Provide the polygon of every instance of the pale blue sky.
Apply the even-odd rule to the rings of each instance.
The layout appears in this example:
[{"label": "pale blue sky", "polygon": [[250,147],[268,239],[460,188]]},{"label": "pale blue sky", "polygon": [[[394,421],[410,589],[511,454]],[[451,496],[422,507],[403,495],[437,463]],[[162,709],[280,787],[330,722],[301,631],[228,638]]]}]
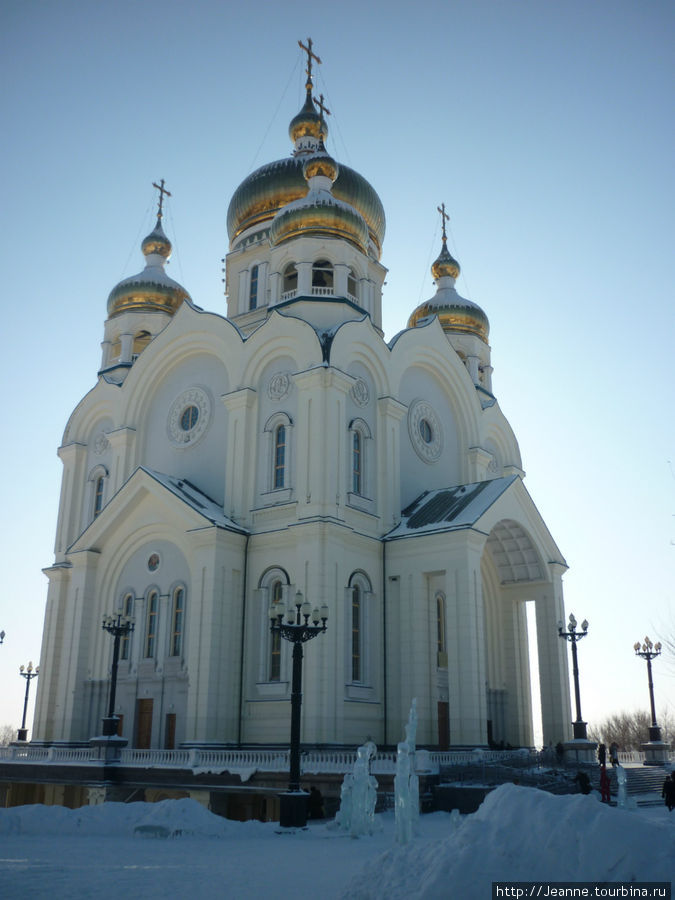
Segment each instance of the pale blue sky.
[{"label": "pale blue sky", "polygon": [[[24,692],[17,665],[38,659],[47,582],[40,569],[51,563],[61,469],[56,453],[69,413],[97,378],[107,295],[117,281],[143,268],[139,242],[152,225],[155,195],[150,182],[164,177],[173,195],[164,222],[175,249],[169,270],[200,306],[224,313],[220,267],[226,248],[225,216],[230,195],[252,168],[290,153],[287,125],[303,101],[303,66],[297,40],[311,35],[322,61],[316,83],[331,110],[329,150],[366,177],[380,194],[388,219],[382,262],[390,268],[382,306],[387,337],[404,327],[413,308],[434,293],[429,267],[441,246],[436,206],[444,201],[451,215],[450,249],[463,266],[458,291],[481,305],[490,318],[494,391],[519,440],[529,489],[570,567],[565,579],[566,608],[592,624],[580,650],[583,714],[592,722],[619,708],[647,708],[646,671],[631,649],[636,638],[674,633],[675,481],[667,462],[675,459],[672,389],[673,97],[675,11],[671,2],[527,2],[419,2],[398,10],[392,3],[181,3],[5,0],[0,15],[2,221],[0,234],[7,326],[2,357],[6,434],[2,442],[5,584],[0,601],[0,626],[8,633],[0,652],[0,722],[18,724]],[[655,662],[656,707],[675,713],[675,667]]]}]

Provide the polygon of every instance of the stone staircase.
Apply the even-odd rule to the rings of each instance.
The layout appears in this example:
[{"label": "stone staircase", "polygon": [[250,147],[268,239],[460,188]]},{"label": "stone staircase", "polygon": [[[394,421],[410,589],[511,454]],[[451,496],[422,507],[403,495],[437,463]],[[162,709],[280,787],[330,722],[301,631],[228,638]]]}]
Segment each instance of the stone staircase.
[{"label": "stone staircase", "polygon": [[662,804],[661,792],[664,781],[670,774],[670,767],[653,766],[626,767],[627,783],[627,793],[631,796],[635,796],[640,806],[654,806]]}]

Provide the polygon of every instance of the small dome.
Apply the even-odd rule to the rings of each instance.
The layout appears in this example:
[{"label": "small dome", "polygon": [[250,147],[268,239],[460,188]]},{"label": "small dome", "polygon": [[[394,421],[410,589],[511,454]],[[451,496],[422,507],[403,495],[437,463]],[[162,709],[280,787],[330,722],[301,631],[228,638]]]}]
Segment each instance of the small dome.
[{"label": "small dome", "polygon": [[131,310],[147,312],[164,312],[172,315],[180,306],[184,300],[191,300],[185,289],[166,274],[164,267],[171,253],[172,246],[161,225],[161,216],[158,217],[155,229],[142,241],[141,248],[146,258],[146,268],[140,273],[123,280],[110,292],[107,303],[108,316],[111,317]]},{"label": "small dome", "polygon": [[441,252],[432,265],[431,270],[434,280],[448,276],[454,279],[458,278],[460,271],[460,264],[452,257],[447,248],[447,243],[444,238]]},{"label": "small dome", "polygon": [[365,254],[368,246],[368,228],[364,218],[354,207],[332,195],[332,183],[338,178],[339,166],[322,148],[304,161],[303,168],[309,188],[305,196],[285,205],[274,217],[270,230],[270,243],[274,246],[301,235],[318,235],[348,240]]},{"label": "small dome", "polygon": [[431,268],[437,287],[435,296],[419,305],[410,316],[408,323],[409,328],[422,324],[432,316],[437,316],[443,329],[446,334],[473,334],[487,344],[489,333],[489,321],[483,310],[476,304],[460,296],[453,285],[460,272],[460,265],[448,251],[444,232],[441,252]]},{"label": "small dome", "polygon": [[305,103],[303,107],[297,115],[291,120],[288,133],[293,143],[304,137],[312,137],[318,140],[325,140],[328,133],[326,122],[317,111],[313,103],[311,89],[307,91]]}]

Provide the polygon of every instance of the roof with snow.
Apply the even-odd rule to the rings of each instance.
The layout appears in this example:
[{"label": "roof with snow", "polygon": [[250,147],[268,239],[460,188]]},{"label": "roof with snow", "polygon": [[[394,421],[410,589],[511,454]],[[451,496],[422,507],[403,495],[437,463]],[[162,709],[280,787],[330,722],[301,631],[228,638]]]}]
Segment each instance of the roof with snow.
[{"label": "roof with snow", "polygon": [[243,534],[248,533],[246,529],[224,514],[221,505],[206,495],[188,480],[169,475],[141,466],[139,468],[165,487],[201,515],[216,525]]},{"label": "roof with snow", "polygon": [[511,486],[518,476],[512,475],[485,481],[430,491],[424,493],[403,510],[401,522],[385,536],[384,540],[392,540],[416,535],[464,529],[472,527],[497,499]]}]

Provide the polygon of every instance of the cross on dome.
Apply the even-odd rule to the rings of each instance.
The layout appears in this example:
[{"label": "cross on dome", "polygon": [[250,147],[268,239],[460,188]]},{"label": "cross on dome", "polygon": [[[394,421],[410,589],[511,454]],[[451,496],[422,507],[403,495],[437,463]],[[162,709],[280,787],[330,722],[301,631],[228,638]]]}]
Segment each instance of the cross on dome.
[{"label": "cross on dome", "polygon": [[321,115],[322,121],[325,121],[325,115],[331,115],[331,111],[324,105],[324,95],[320,94],[319,98],[313,97],[314,101],[318,107]]},{"label": "cross on dome", "polygon": [[173,195],[164,187],[165,181],[164,179],[161,179],[160,184],[152,182],[152,186],[158,189],[159,193],[158,210],[158,219],[161,220],[163,216],[163,210],[162,212],[163,202],[163,197],[165,193],[169,198]]},{"label": "cross on dome", "polygon": [[447,242],[446,225],[446,221],[449,221],[449,216],[445,210],[445,204],[442,202],[441,206],[437,207],[437,211],[441,214],[442,226],[442,239],[445,244]]},{"label": "cross on dome", "polygon": [[315,60],[319,64],[321,64],[321,60],[317,55],[313,53],[312,48],[313,44],[312,39],[308,37],[307,40],[307,46],[304,45],[301,40],[297,40],[301,49],[307,53],[307,68],[306,66],[307,82],[306,87],[308,92],[311,91],[312,83],[312,60]]}]

